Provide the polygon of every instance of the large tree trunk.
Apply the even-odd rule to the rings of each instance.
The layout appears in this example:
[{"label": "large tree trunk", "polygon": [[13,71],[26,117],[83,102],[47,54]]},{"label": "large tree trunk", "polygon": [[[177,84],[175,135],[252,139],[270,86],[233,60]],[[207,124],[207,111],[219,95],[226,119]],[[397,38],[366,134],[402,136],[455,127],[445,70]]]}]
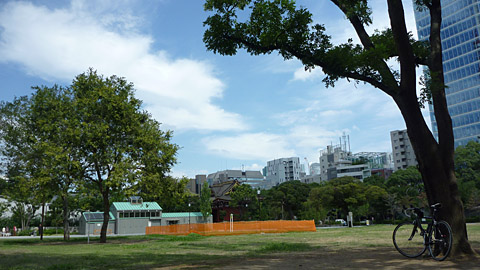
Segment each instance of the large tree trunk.
[{"label": "large tree trunk", "polygon": [[65,193],[62,197],[63,201],[63,220],[64,236],[64,240],[70,240],[69,223],[69,214],[70,214],[68,206],[68,197]]},{"label": "large tree trunk", "polygon": [[442,204],[438,217],[446,221],[451,225],[453,233],[453,244],[452,255],[471,254],[475,253],[468,242],[463,205],[460,199],[456,178],[454,172],[454,140],[451,120],[446,102],[442,60],[442,50],[440,36],[441,20],[441,5],[440,0],[431,0],[427,5],[430,11],[431,19],[430,45],[431,49],[428,64],[432,78],[431,87],[431,93],[438,127],[439,141],[437,142],[426,124],[420,109],[416,92],[415,60],[405,25],[403,7],[400,0],[388,0],[389,12],[393,34],[397,45],[401,69],[401,82],[398,89],[392,96],[400,110],[407,126],[408,134],[419,165],[419,170],[422,176],[428,200],[430,205],[438,202]]},{"label": "large tree trunk", "polygon": [[101,230],[100,239],[100,243],[106,243],[107,237],[107,232],[110,215],[109,216],[110,205],[109,200],[109,196],[108,191],[109,191],[108,187],[104,187],[106,188],[102,191],[103,200],[104,216],[102,227]]},{"label": "large tree trunk", "polygon": [[42,206],[41,220],[40,227],[41,229],[39,230],[40,234],[40,240],[43,240],[43,228],[45,220],[45,201],[44,203],[43,201]]},{"label": "large tree trunk", "polygon": [[453,233],[453,244],[452,255],[467,254],[473,254],[475,253],[468,242],[463,205],[460,198],[453,166],[453,155],[446,156],[442,153],[441,148],[434,138],[421,115],[420,109],[412,103],[417,103],[416,96],[411,97],[398,97],[396,101],[405,119],[409,137],[417,159],[427,195],[428,200],[430,205],[439,202],[443,205],[439,212],[439,218],[446,221],[451,225]]}]

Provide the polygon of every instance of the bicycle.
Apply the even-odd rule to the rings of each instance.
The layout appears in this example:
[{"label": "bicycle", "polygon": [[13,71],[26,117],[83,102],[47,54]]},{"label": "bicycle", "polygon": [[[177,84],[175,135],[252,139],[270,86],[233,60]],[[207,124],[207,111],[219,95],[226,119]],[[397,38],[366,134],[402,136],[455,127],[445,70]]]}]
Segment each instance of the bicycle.
[{"label": "bicycle", "polygon": [[[431,206],[433,215],[430,217],[424,216],[423,211],[418,208],[411,208],[405,209],[405,214],[410,217],[407,213],[407,211],[412,211],[416,216],[414,220],[410,222],[405,222],[400,224],[394,229],[393,236],[393,242],[396,249],[403,255],[410,258],[415,258],[421,256],[426,250],[428,248],[430,254],[434,260],[441,261],[447,258],[451,250],[452,244],[452,231],[450,225],[446,222],[442,220],[438,221],[436,220],[437,209],[441,207],[441,203],[437,203]],[[422,225],[422,219],[427,219],[431,220],[427,223],[427,227],[425,230]]]}]

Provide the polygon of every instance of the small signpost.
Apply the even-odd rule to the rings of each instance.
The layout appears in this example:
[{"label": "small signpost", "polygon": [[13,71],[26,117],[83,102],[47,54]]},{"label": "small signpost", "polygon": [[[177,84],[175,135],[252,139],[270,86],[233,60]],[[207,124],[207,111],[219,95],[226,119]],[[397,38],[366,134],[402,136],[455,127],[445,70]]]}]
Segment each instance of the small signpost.
[{"label": "small signpost", "polygon": [[353,213],[351,212],[349,212],[347,218],[347,223],[348,227],[353,227]]}]

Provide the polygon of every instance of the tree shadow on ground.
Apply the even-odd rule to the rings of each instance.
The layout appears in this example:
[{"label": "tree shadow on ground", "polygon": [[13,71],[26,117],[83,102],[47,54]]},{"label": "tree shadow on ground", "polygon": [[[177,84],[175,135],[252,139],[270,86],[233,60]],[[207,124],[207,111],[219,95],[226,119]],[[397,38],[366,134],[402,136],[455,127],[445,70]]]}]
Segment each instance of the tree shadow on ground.
[{"label": "tree shadow on ground", "polygon": [[423,256],[413,259],[406,258],[400,254],[393,248],[378,247],[376,248],[334,250],[326,248],[321,248],[313,251],[297,253],[279,254],[275,254],[254,258],[246,258],[240,262],[237,260],[231,261],[223,260],[223,266],[216,269],[366,269],[416,269],[446,269],[450,270],[461,269],[480,269],[480,258],[469,258],[458,260],[447,259],[446,261],[438,262],[429,257]]},{"label": "tree shadow on ground", "polygon": [[103,269],[166,269],[189,268],[196,269],[214,266],[216,261],[218,261],[225,257],[217,255],[178,254],[159,254],[140,252],[125,256],[121,254],[108,256],[87,254],[89,255],[76,254],[74,255],[50,255],[30,253],[18,254],[0,257],[0,269],[16,270],[33,269],[45,269],[49,270],[60,269]]}]

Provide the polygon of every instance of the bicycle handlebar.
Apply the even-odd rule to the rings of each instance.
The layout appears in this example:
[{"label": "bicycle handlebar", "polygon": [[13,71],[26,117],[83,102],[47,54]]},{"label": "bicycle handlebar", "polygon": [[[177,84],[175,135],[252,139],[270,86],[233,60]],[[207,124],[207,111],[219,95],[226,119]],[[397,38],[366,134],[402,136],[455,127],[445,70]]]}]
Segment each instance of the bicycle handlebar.
[{"label": "bicycle handlebar", "polygon": [[422,218],[423,216],[423,212],[420,208],[412,207],[410,208],[404,209],[404,211],[405,215],[409,217],[410,219],[411,217],[412,216],[408,214],[407,211],[412,211],[413,209],[413,211],[418,217]]},{"label": "bicycle handlebar", "polygon": [[[420,208],[415,207],[405,208],[404,211],[405,215],[411,218],[411,215],[408,214],[407,211],[413,211],[419,218],[423,218],[424,217],[424,213],[423,212]],[[437,209],[442,207],[442,204],[440,203],[436,203],[430,206],[433,211],[433,214],[436,210],[437,212]]]}]

